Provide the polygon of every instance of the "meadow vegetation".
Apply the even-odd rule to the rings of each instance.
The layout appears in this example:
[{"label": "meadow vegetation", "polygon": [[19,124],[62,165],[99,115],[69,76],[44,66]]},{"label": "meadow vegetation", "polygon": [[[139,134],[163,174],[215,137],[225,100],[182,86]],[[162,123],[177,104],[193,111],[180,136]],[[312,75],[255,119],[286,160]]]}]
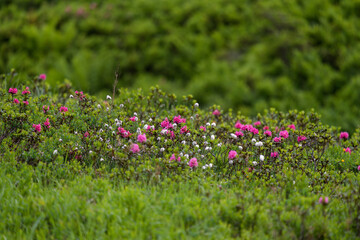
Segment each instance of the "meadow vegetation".
[{"label": "meadow vegetation", "polygon": [[72,88],[71,83],[67,82],[51,87],[45,74],[30,78],[19,77],[14,71],[2,76],[0,88],[0,215],[0,236],[4,239],[181,239],[358,239],[360,235],[360,162],[359,153],[360,129],[355,129],[350,134],[339,127],[333,127],[323,123],[318,112],[292,110],[285,113],[272,108],[251,119],[240,111],[224,110],[218,105],[203,107],[191,95],[180,97],[163,91],[158,87],[152,87],[147,94],[139,90],[116,89],[113,94],[100,98]]}]

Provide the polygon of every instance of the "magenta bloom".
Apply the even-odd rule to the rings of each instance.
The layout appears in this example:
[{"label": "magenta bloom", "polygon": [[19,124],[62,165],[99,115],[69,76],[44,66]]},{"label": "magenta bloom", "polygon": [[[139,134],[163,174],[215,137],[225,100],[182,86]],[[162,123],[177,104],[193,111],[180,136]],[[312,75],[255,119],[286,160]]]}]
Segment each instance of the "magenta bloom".
[{"label": "magenta bloom", "polygon": [[277,158],[279,154],[277,153],[279,152],[271,152],[271,156],[269,157],[273,158]]},{"label": "magenta bloom", "polygon": [[129,138],[131,134],[129,134],[131,133],[123,128],[119,127],[118,130],[118,134],[119,134],[124,138]]},{"label": "magenta bloom", "polygon": [[272,132],[268,130],[263,133],[267,136],[272,136]]},{"label": "magenta bloom", "polygon": [[182,122],[181,115],[177,116],[174,116],[173,121],[173,122],[178,124]]},{"label": "magenta bloom", "polygon": [[191,168],[199,166],[198,165],[198,163],[196,158],[191,158],[189,162],[188,163],[188,164]]},{"label": "magenta bloom", "polygon": [[284,138],[285,139],[289,137],[289,134],[287,130],[283,130],[285,131],[280,131],[280,132],[279,136]]},{"label": "magenta bloom", "polygon": [[29,102],[27,101],[23,101],[23,104],[28,105],[29,105]]},{"label": "magenta bloom", "polygon": [[143,143],[144,141],[145,143],[147,139],[145,134],[142,134],[138,135],[138,139],[137,137],[138,142]]},{"label": "magenta bloom", "polygon": [[45,105],[43,105],[43,107],[42,107],[45,114],[49,109],[49,106]]},{"label": "magenta bloom", "polygon": [[35,130],[35,132],[40,132],[41,130],[41,124],[33,124],[32,126]]},{"label": "magenta bloom", "polygon": [[297,140],[299,143],[306,140],[307,138],[306,137],[302,135],[303,136],[298,136]]},{"label": "magenta bloom", "polygon": [[349,147],[345,149],[345,152],[349,152],[347,153],[351,154],[351,149]]},{"label": "magenta bloom", "polygon": [[9,88],[9,91],[8,92],[12,94],[16,94],[18,90],[15,88]]},{"label": "magenta bloom", "polygon": [[243,125],[238,121],[237,123],[236,121],[235,128],[240,129],[241,129]]},{"label": "magenta bloom", "polygon": [[233,159],[237,156],[237,152],[233,150],[232,149],[229,153],[228,157],[231,161]]},{"label": "magenta bloom", "polygon": [[183,134],[188,132],[187,126],[183,126],[180,130],[180,133]]},{"label": "magenta bloom", "polygon": [[131,147],[130,151],[134,153],[136,153],[140,152],[140,150],[138,144],[132,144]]},{"label": "magenta bloom", "polygon": [[172,154],[171,158],[170,156],[170,161],[172,161],[176,159],[175,154]]},{"label": "magenta bloom", "polygon": [[244,136],[244,133],[242,131],[239,131],[235,132],[235,135],[239,137],[240,136]]},{"label": "magenta bloom", "polygon": [[87,132],[85,132],[84,136],[85,138],[89,137],[89,133]]},{"label": "magenta bloom", "polygon": [[340,135],[340,139],[348,139],[349,137],[349,136],[348,132],[341,132]]},{"label": "magenta bloom", "polygon": [[357,169],[358,169],[359,172],[360,170],[360,164]]},{"label": "magenta bloom", "polygon": [[220,115],[220,111],[217,109],[213,111],[212,114],[216,116],[219,116]]},{"label": "magenta bloom", "polygon": [[292,124],[288,126],[289,128],[295,130],[296,128],[294,124]]},{"label": "magenta bloom", "polygon": [[46,74],[40,74],[39,77],[40,80],[46,80]]},{"label": "magenta bloom", "polygon": [[257,121],[252,125],[256,126],[261,125],[261,122],[259,121]]},{"label": "magenta bloom", "polygon": [[63,106],[61,107],[60,108],[60,112],[67,112],[68,110],[68,108],[64,106]]},{"label": "magenta bloom", "polygon": [[137,117],[135,116],[131,117],[130,116],[130,120],[134,122],[137,121]]},{"label": "magenta bloom", "polygon": [[320,197],[319,200],[319,204],[323,204],[324,205],[328,204],[329,200],[329,198],[327,197],[322,198],[324,197]]},{"label": "magenta bloom", "polygon": [[29,87],[26,87],[25,90],[22,91],[22,93],[23,95],[30,94]]},{"label": "magenta bloom", "polygon": [[202,126],[200,126],[200,130],[204,131],[205,132],[206,131],[206,127]]},{"label": "magenta bloom", "polygon": [[264,125],[263,130],[269,130],[269,126],[265,126]]},{"label": "magenta bloom", "polygon": [[15,98],[13,101],[16,105],[17,104],[19,103],[19,100]]},{"label": "magenta bloom", "polygon": [[50,128],[50,124],[49,119],[48,117],[44,123],[44,126],[48,128]]},{"label": "magenta bloom", "polygon": [[250,131],[254,134],[258,134],[259,132],[259,130],[253,127],[252,127]]},{"label": "magenta bloom", "polygon": [[273,141],[279,143],[277,142],[281,142],[281,137],[275,137],[273,140]]},{"label": "magenta bloom", "polygon": [[161,123],[161,127],[164,128],[168,128],[168,127],[170,123],[168,120],[168,118],[167,118]]}]

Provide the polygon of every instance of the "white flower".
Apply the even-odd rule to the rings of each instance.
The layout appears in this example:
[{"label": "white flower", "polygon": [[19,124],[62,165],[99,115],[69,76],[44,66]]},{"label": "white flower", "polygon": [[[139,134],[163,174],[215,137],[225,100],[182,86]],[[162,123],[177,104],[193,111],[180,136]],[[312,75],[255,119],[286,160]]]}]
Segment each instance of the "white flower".
[{"label": "white flower", "polygon": [[117,122],[116,125],[117,127],[121,126],[122,123],[121,122]]},{"label": "white flower", "polygon": [[107,94],[106,99],[111,100],[112,98],[108,95]]},{"label": "white flower", "polygon": [[119,107],[122,108],[124,107],[124,104],[120,104]]},{"label": "white flower", "polygon": [[137,116],[137,113],[135,111],[133,115],[136,116]]},{"label": "white flower", "polygon": [[55,150],[53,151],[53,155],[55,155],[59,153],[57,152],[59,151]]},{"label": "white flower", "polygon": [[118,122],[119,120],[117,118],[113,121]]},{"label": "white flower", "polygon": [[264,161],[264,156],[262,155],[260,155],[259,159],[261,160],[259,161]]},{"label": "white flower", "polygon": [[103,157],[102,159],[101,157],[100,161],[104,161]]},{"label": "white flower", "polygon": [[111,109],[108,107],[105,109],[108,111]]},{"label": "white flower", "polygon": [[260,140],[259,142],[256,142],[255,145],[256,146],[260,147],[264,145],[263,144]]},{"label": "white flower", "polygon": [[176,122],[175,124],[174,122],[173,127],[176,128],[177,126]]},{"label": "white flower", "polygon": [[204,158],[204,155],[201,155],[201,158]]},{"label": "white flower", "polygon": [[137,133],[140,134],[141,134],[141,129],[139,128],[137,128]]},{"label": "white flower", "polygon": [[255,167],[257,164],[257,163],[258,162],[254,161],[252,162]]},{"label": "white flower", "polygon": [[104,126],[104,127],[108,127],[109,125],[105,123]]},{"label": "white flower", "polygon": [[203,142],[204,145],[208,145],[208,142],[206,141]]},{"label": "white flower", "polygon": [[164,142],[165,144],[167,141],[167,139],[165,139]]},{"label": "white flower", "polygon": [[[103,131],[103,129],[101,129],[100,128],[99,133],[102,133]],[[77,134],[77,132],[74,133]]]},{"label": "white flower", "polygon": [[293,181],[293,185],[295,185],[295,181]]},{"label": "white flower", "polygon": [[184,139],[181,143],[184,145],[186,145],[186,141]]},{"label": "white flower", "polygon": [[194,120],[194,117],[192,116],[191,115],[190,120]]},{"label": "white flower", "polygon": [[208,122],[207,121],[206,126],[210,126],[210,123]]},{"label": "white flower", "polygon": [[93,151],[92,152],[90,149],[89,154],[92,154]]},{"label": "white flower", "polygon": [[200,150],[199,148],[197,152],[201,152],[201,148]]},{"label": "white flower", "polygon": [[199,148],[199,145],[195,145],[195,148]]},{"label": "white flower", "polygon": [[229,164],[233,164],[233,160],[229,160]]},{"label": "white flower", "polygon": [[148,125],[146,123],[143,128],[144,129],[146,130],[148,127]]},{"label": "white flower", "polygon": [[205,134],[204,136],[202,136],[203,139],[207,139],[206,138]]},{"label": "white flower", "polygon": [[209,149],[209,147],[205,147],[205,151],[208,151]]},{"label": "white flower", "polygon": [[101,108],[101,105],[99,104],[96,106],[99,108]]},{"label": "white flower", "polygon": [[161,132],[162,135],[167,133],[168,130],[167,129],[163,129]]},{"label": "white flower", "polygon": [[165,151],[165,148],[160,148],[160,151],[163,152]]},{"label": "white flower", "polygon": [[100,137],[99,140],[102,141],[104,140]]},{"label": "white flower", "polygon": [[187,133],[186,136],[189,137],[192,135],[189,133]]},{"label": "white flower", "polygon": [[237,139],[238,137],[234,134],[232,133],[230,134],[232,138]]},{"label": "white flower", "polygon": [[199,107],[199,105],[200,104],[196,103],[195,102],[194,107]]},{"label": "white flower", "polygon": [[184,157],[188,159],[189,158],[189,154],[185,154]]},{"label": "white flower", "polygon": [[195,141],[194,140],[192,144],[195,145],[198,143]]},{"label": "white flower", "polygon": [[152,118],[151,118],[147,121],[152,122]]},{"label": "white flower", "polygon": [[254,137],[251,141],[254,143],[256,143],[256,139]]},{"label": "white flower", "polygon": [[180,152],[179,156],[180,154],[180,157],[183,157],[183,152]]},{"label": "white flower", "polygon": [[156,139],[159,141],[162,139],[159,137]]},{"label": "white flower", "polygon": [[216,127],[216,123],[213,122],[211,125],[212,127]]},{"label": "white flower", "polygon": [[216,146],[221,147],[222,145],[222,143],[218,143],[218,145]]},{"label": "white flower", "polygon": [[72,95],[70,95],[70,98],[74,98],[74,96]]},{"label": "white flower", "polygon": [[244,149],[242,148],[244,147],[240,146],[238,147],[240,151]]},{"label": "white flower", "polygon": [[109,147],[107,148],[112,149],[112,146],[110,145],[107,146]]},{"label": "white flower", "polygon": [[76,130],[74,133],[76,136],[78,134]]},{"label": "white flower", "polygon": [[213,135],[211,135],[211,140],[214,140],[215,138],[215,136]]},{"label": "white flower", "polygon": [[211,164],[210,162],[209,167],[212,168],[213,166],[212,162]]},{"label": "white flower", "polygon": [[62,139],[60,137],[59,142],[62,142]]},{"label": "white flower", "polygon": [[206,166],[204,166],[201,168],[205,170],[206,168]]}]

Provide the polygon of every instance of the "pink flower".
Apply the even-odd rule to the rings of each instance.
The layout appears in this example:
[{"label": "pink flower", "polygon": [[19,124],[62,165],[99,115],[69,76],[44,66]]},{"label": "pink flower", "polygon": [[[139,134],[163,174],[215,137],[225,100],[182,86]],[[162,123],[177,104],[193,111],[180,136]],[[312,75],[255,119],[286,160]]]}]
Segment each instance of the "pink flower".
[{"label": "pink flower", "polygon": [[345,149],[345,152],[349,152],[347,153],[351,154],[351,149],[349,147]]},{"label": "pink flower", "polygon": [[348,139],[349,137],[349,136],[348,132],[341,132],[340,135],[340,139]]},{"label": "pink flower", "polygon": [[185,118],[181,118],[181,115],[177,116],[176,115],[173,119],[173,122],[178,124],[181,123],[185,123],[186,121],[186,119]]},{"label": "pink flower", "polygon": [[23,95],[30,94],[29,87],[26,87],[25,90],[22,91],[22,93]]},{"label": "pink flower", "polygon": [[328,204],[329,200],[329,198],[327,197],[322,198],[324,197],[320,197],[319,200],[319,204],[323,204],[324,205]]},{"label": "pink flower", "polygon": [[272,136],[272,132],[268,130],[267,130],[263,133],[267,136]]},{"label": "pink flower", "polygon": [[292,125],[288,125],[288,128],[295,130],[296,128],[294,124],[290,124]]},{"label": "pink flower", "polygon": [[35,132],[40,132],[41,130],[41,124],[33,124],[32,126],[35,130]]},{"label": "pink flower", "polygon": [[170,156],[170,161],[172,161],[176,159],[175,154],[172,154],[171,158]]},{"label": "pink flower", "polygon": [[19,103],[19,100],[15,98],[13,101],[16,105],[17,104]]},{"label": "pink flower", "polygon": [[49,119],[48,117],[44,123],[44,126],[48,128],[50,128],[50,124]]},{"label": "pink flower", "polygon": [[273,141],[279,143],[277,142],[281,142],[281,137],[275,137],[273,140]]},{"label": "pink flower", "polygon": [[259,132],[259,130],[253,127],[252,127],[250,131],[254,134],[258,134]]},{"label": "pink flower", "polygon": [[180,130],[180,133],[183,134],[188,132],[187,126],[183,126]]},{"label": "pink flower", "polygon": [[118,130],[118,134],[119,134],[124,138],[129,138],[131,136],[130,132],[126,130],[123,128],[119,127]]},{"label": "pink flower", "polygon": [[140,150],[138,144],[132,144],[131,147],[130,151],[134,153],[136,153],[140,152]]},{"label": "pink flower", "polygon": [[27,101],[23,101],[23,104],[28,105],[29,105],[29,102]]},{"label": "pink flower", "polygon": [[137,117],[135,116],[131,117],[130,116],[130,120],[134,122],[137,121]]},{"label": "pink flower", "polygon": [[358,169],[359,172],[360,170],[360,164],[357,169]]},{"label": "pink flower", "polygon": [[302,135],[303,136],[298,136],[297,140],[299,143],[306,140],[307,138],[306,137]]},{"label": "pink flower", "polygon": [[85,138],[89,137],[89,133],[87,132],[85,132],[84,136]]},{"label": "pink flower", "polygon": [[40,74],[39,77],[40,80],[46,80],[46,74]]},{"label": "pink flower", "polygon": [[204,131],[205,132],[206,131],[206,127],[202,126],[200,126],[200,130]]},{"label": "pink flower", "polygon": [[191,168],[199,166],[198,165],[198,163],[196,158],[191,158],[189,162],[188,163],[188,164]]},{"label": "pink flower", "polygon": [[237,154],[237,152],[233,150],[232,150],[229,152],[228,159],[232,160],[232,159],[236,158]]},{"label": "pink flower", "polygon": [[9,88],[9,91],[8,92],[12,94],[16,94],[18,90],[15,88]]},{"label": "pink flower", "polygon": [[265,126],[264,125],[263,130],[269,130],[269,126]]},{"label": "pink flower", "polygon": [[238,121],[237,123],[236,121],[235,128],[240,129],[241,129],[243,125]]},{"label": "pink flower", "polygon": [[64,106],[63,106],[61,107],[60,108],[60,112],[67,112],[68,110],[68,108]]},{"label": "pink flower", "polygon": [[43,107],[42,107],[45,114],[49,109],[49,106],[45,105],[43,105]]},{"label": "pink flower", "polygon": [[240,136],[244,136],[244,133],[242,131],[239,131],[235,132],[235,135],[239,137]]},{"label": "pink flower", "polygon": [[164,118],[166,119],[161,123],[161,127],[164,128],[168,128],[169,124],[170,126],[170,121],[169,123],[168,118]]},{"label": "pink flower", "polygon": [[279,154],[277,153],[279,152],[271,152],[271,158],[277,158]]},{"label": "pink flower", "polygon": [[256,126],[261,125],[261,122],[259,121],[257,121],[252,125]]},{"label": "pink flower", "polygon": [[219,116],[220,115],[220,111],[217,109],[213,111],[212,114],[216,116]]},{"label": "pink flower", "polygon": [[147,139],[145,134],[142,134],[138,135],[138,139],[137,137],[138,142],[143,143],[144,141],[145,143]]},{"label": "pink flower", "polygon": [[279,136],[284,138],[285,139],[289,137],[289,134],[287,130],[283,130],[285,131],[281,131],[279,135]]}]

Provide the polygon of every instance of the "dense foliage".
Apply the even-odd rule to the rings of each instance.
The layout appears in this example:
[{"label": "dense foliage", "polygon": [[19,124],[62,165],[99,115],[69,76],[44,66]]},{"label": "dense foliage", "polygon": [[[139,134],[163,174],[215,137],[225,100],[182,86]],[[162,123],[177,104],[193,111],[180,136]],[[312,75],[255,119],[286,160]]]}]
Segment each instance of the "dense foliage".
[{"label": "dense foliage", "polygon": [[121,86],[130,86],[147,88],[155,83],[170,91],[191,92],[203,105],[220,104],[225,108],[241,109],[244,114],[256,114],[266,108],[275,107],[281,110],[314,108],[321,113],[325,122],[351,130],[359,126],[360,109],[358,103],[360,82],[359,70],[360,48],[360,21],[359,16],[360,0],[314,0],[310,1],[252,0],[215,0],[211,1],[201,0],[184,1],[180,0],[143,0],[121,1],[108,0],[91,2],[85,1],[70,2],[50,0],[22,1],[6,1],[0,1],[0,72],[5,73],[14,68],[26,74],[35,75],[39,72],[46,72],[53,86],[67,78],[78,88],[94,93],[112,85],[113,73],[119,69]]},{"label": "dense foliage", "polygon": [[2,80],[0,88],[0,202],[0,217],[7,220],[0,223],[0,234],[7,238],[44,238],[48,239],[79,238],[116,238],[149,239],[200,238],[283,239],[297,238],[304,239],[355,239],[360,236],[360,160],[359,156],[360,128],[350,135],[338,128],[322,124],[317,113],[293,110],[285,113],[271,109],[252,119],[241,114],[223,110],[218,106],[201,108],[191,95],[180,98],[154,87],[147,96],[141,90],[131,91],[120,89],[104,99],[94,97],[81,91],[74,91],[69,83],[59,85],[57,89],[51,89],[46,82],[46,75],[42,74],[31,81],[18,81],[10,76]]}]

